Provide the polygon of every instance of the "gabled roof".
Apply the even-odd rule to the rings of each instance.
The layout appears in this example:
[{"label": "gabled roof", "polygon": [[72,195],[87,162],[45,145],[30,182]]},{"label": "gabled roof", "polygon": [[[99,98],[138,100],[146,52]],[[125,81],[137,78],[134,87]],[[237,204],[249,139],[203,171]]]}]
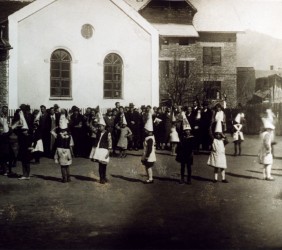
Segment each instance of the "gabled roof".
[{"label": "gabled roof", "polygon": [[0,23],[4,22],[4,21],[8,20],[8,16],[14,13],[24,7],[31,3],[29,2],[11,1],[0,1]]},{"label": "gabled roof", "polygon": [[[126,2],[136,10],[138,11],[142,9],[146,6],[147,6],[149,2],[153,1],[155,0],[144,0],[140,1],[134,0],[123,0]],[[180,2],[180,1],[187,2],[192,8],[196,10],[196,9],[193,5],[189,0],[161,0],[163,1]]]},{"label": "gabled roof", "polygon": [[[231,0],[184,0],[196,10],[197,10],[193,20],[193,24],[195,28],[198,32],[242,32],[244,31],[240,21],[239,16]],[[151,0],[135,1],[137,0],[123,0],[133,7],[137,12],[138,11],[144,8]]]}]

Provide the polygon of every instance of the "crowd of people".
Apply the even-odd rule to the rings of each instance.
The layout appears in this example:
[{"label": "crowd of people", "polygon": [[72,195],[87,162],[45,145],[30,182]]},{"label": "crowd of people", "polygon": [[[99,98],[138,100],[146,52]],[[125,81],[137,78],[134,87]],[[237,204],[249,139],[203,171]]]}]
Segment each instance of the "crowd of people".
[{"label": "crowd of people", "polygon": [[[30,162],[40,165],[40,157],[54,158],[56,163],[60,164],[63,182],[71,181],[69,168],[73,157],[84,157],[99,163],[100,184],[107,183],[106,172],[110,157],[126,158],[128,150],[143,150],[142,161],[147,172],[148,177],[145,183],[154,183],[152,169],[156,160],[156,150],[170,150],[172,154],[181,165],[181,177],[180,184],[185,183],[184,179],[186,167],[188,175],[186,183],[191,184],[191,168],[193,164],[193,154],[199,154],[200,150],[211,152],[207,164],[215,168],[214,175],[214,182],[218,182],[218,171],[221,170],[222,182],[227,183],[225,176],[225,170],[227,166],[225,154],[225,146],[227,142],[226,132],[226,117],[222,106],[218,103],[212,110],[209,106],[209,102],[204,101],[201,106],[198,101],[194,101],[192,106],[180,108],[176,106],[162,108],[142,105],[139,109],[132,103],[125,107],[121,106],[119,102],[115,102],[115,107],[107,109],[107,113],[103,115],[99,107],[86,109],[84,115],[77,106],[73,106],[69,111],[56,105],[49,108],[43,105],[31,112],[29,105],[22,104],[16,111],[11,121],[8,116],[8,106],[2,106],[0,120],[0,153],[1,175],[12,175],[12,168],[17,160],[22,162],[23,175],[18,179],[23,180],[30,180]],[[241,143],[244,139],[242,129],[244,122],[244,113],[240,111],[233,121],[234,156],[241,155]],[[266,176],[270,180],[272,176]]]}]

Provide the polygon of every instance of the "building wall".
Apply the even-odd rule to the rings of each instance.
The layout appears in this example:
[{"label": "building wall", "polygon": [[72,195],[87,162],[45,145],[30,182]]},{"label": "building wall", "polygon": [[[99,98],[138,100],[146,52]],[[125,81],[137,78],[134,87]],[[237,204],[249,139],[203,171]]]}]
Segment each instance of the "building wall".
[{"label": "building wall", "polygon": [[[191,65],[190,70],[196,79],[192,80],[191,92],[188,96],[188,103],[191,103],[196,96],[201,97],[204,81],[221,81],[221,95],[226,94],[227,100],[226,100],[228,108],[235,107],[237,106],[237,80],[236,57],[236,34],[224,34],[217,36],[214,34],[206,34],[206,33],[198,39],[188,45],[183,45],[179,46],[177,43],[166,45],[160,45],[160,58],[163,60],[173,60],[174,57],[178,60],[187,60],[191,61]],[[221,47],[221,66],[207,66],[203,65],[203,47]],[[162,84],[162,77],[160,80],[160,84]]]},{"label": "building wall", "polygon": [[[137,105],[146,104],[156,105],[155,101],[159,99],[152,95],[152,48],[151,35],[109,0],[105,1],[95,0],[75,1],[61,0],[56,1],[31,15],[21,20],[18,24],[17,38],[10,42],[20,41],[13,57],[14,61],[17,57],[17,78],[11,81],[17,81],[18,93],[18,100],[12,104],[28,103],[33,107],[38,107],[41,103],[49,106],[55,103],[62,107],[70,107],[74,105],[82,107],[91,106],[112,107],[115,101],[120,101],[123,105],[133,102]],[[72,100],[50,100],[50,57],[52,52],[60,47],[66,50],[72,55]],[[103,99],[103,63],[105,56],[110,53],[116,53],[120,55],[123,61],[123,99]],[[93,37],[89,39],[83,38],[81,34],[81,26],[88,23],[95,28]]]},{"label": "building wall", "polygon": [[243,106],[244,105],[250,100],[251,100],[253,95],[255,91],[255,71],[253,67],[238,67],[237,70],[237,99],[239,104],[240,102]]},{"label": "building wall", "polygon": [[7,60],[5,55],[2,55],[6,53],[7,52],[0,52],[0,107],[4,105],[7,105],[8,101],[8,60]]}]

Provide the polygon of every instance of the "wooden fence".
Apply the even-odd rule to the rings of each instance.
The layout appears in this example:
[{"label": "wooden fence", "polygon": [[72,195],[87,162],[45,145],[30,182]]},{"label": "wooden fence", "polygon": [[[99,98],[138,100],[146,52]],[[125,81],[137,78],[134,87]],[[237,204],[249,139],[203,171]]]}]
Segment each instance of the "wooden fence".
[{"label": "wooden fence", "polygon": [[[246,122],[243,130],[245,134],[258,134],[262,131],[263,125],[261,119],[267,108],[271,108],[273,112],[276,116],[276,122],[275,127],[276,127],[275,131],[276,135],[282,135],[282,103],[269,104],[267,103],[268,104],[261,103],[263,104],[258,104],[248,105],[244,107],[244,113],[246,118]],[[237,109],[226,109],[226,114],[228,131],[231,131],[232,125],[232,121],[235,117],[237,115],[238,111]]]}]

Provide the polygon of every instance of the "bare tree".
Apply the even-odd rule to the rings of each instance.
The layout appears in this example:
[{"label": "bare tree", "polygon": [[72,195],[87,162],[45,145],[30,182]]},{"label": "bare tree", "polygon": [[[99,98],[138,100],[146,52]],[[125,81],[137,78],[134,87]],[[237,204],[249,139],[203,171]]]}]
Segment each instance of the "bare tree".
[{"label": "bare tree", "polygon": [[192,93],[195,93],[195,88],[197,81],[196,75],[188,69],[191,67],[191,62],[183,61],[179,61],[175,57],[173,61],[169,61],[169,70],[162,68],[160,69],[161,75],[160,79],[161,81],[161,96],[165,97],[170,100],[172,105],[176,104],[177,105],[183,105],[188,103],[195,98]]}]

